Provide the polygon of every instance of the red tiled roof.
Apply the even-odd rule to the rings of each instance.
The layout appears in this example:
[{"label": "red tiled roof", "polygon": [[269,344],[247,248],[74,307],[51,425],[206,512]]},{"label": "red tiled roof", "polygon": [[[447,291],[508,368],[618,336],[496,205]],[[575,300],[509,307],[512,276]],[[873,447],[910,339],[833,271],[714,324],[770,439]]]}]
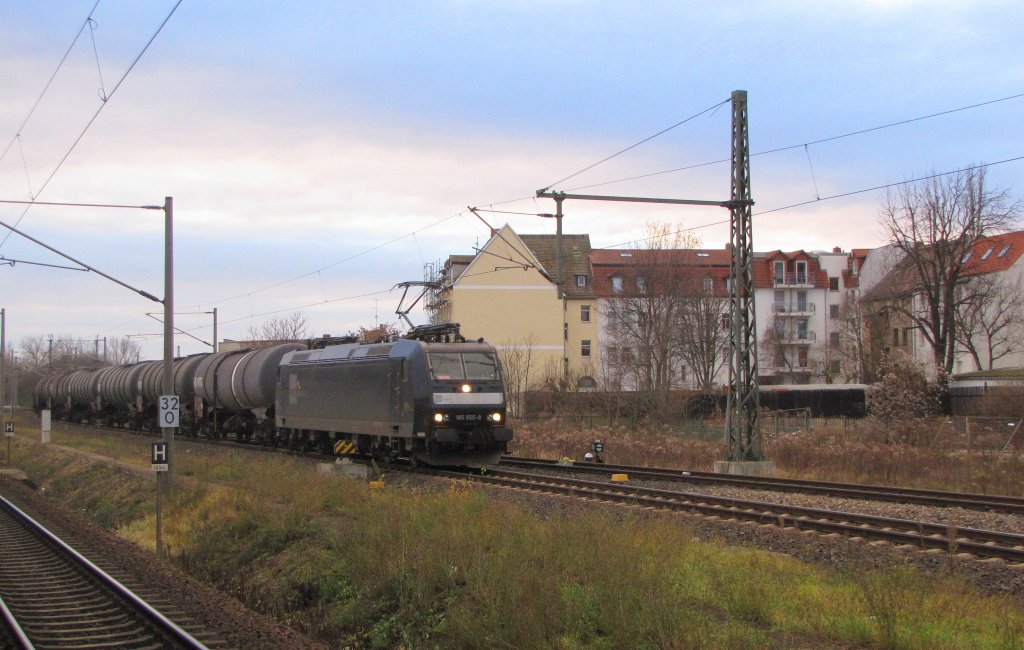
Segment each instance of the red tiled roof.
[{"label": "red tiled roof", "polygon": [[792,263],[796,261],[807,261],[807,276],[812,279],[814,288],[829,288],[829,280],[827,272],[821,270],[820,265],[816,257],[802,250],[787,253],[777,250],[759,255],[755,254],[754,267],[754,282],[755,288],[770,288],[774,286],[773,278],[774,274],[773,263],[780,259],[786,263],[785,274],[795,273],[795,267]]},{"label": "red tiled roof", "polygon": [[1008,270],[1024,253],[1024,230],[979,239],[972,248],[970,257],[964,265],[963,275],[978,275]]},{"label": "red tiled roof", "polygon": [[[677,249],[661,250],[639,249],[626,250],[618,249],[596,249],[591,252],[590,258],[593,271],[595,293],[600,297],[609,297],[617,294],[612,290],[612,277],[621,276],[627,288],[634,288],[636,279],[650,273],[656,274],[660,271],[652,270],[654,266],[701,280],[707,276],[721,281],[715,283],[716,292],[726,293],[726,280],[729,274],[730,254],[728,250],[718,249]],[[657,277],[649,280],[657,283]]]}]

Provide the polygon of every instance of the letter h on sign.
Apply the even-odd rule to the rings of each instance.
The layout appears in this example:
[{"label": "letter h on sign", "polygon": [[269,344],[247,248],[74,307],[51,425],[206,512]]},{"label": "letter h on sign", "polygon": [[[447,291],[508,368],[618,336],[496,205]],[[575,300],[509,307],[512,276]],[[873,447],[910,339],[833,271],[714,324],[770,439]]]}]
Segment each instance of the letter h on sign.
[{"label": "letter h on sign", "polygon": [[167,451],[167,446],[165,442],[161,442],[157,443],[153,443],[152,448],[151,463],[154,471],[167,471],[168,456]]}]

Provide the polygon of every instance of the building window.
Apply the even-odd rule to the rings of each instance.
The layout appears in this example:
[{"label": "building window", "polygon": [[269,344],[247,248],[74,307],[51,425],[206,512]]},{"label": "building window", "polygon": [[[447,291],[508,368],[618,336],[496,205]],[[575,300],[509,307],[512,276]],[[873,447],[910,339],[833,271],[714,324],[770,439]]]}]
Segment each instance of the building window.
[{"label": "building window", "polygon": [[962,257],[961,261],[961,265],[967,263],[970,258],[971,258],[973,251],[969,251]]},{"label": "building window", "polygon": [[611,278],[612,284],[612,291],[615,293],[621,293],[623,290],[623,280],[621,276],[614,276]]},{"label": "building window", "polygon": [[643,294],[647,292],[647,283],[646,278],[642,277],[638,277],[636,281],[636,286],[639,293]]},{"label": "building window", "polygon": [[986,260],[991,254],[995,249],[995,247],[993,246],[988,248],[986,252],[982,255],[981,260]]},{"label": "building window", "polygon": [[908,345],[910,328],[904,328],[903,331],[903,345],[906,346]]},{"label": "building window", "polygon": [[687,380],[687,366],[682,364],[681,369],[681,381],[685,383]]},{"label": "building window", "polygon": [[713,278],[707,277],[703,279],[703,290],[705,294],[709,294],[713,293],[714,289],[714,282]]},{"label": "building window", "polygon": [[587,285],[587,275],[576,275],[576,286],[584,289]]},{"label": "building window", "polygon": [[839,360],[832,360],[829,365],[830,375],[834,377],[839,375],[841,372],[841,365]]},{"label": "building window", "polygon": [[830,347],[837,350],[840,346],[840,334],[837,332],[831,332],[830,335]]},{"label": "building window", "polygon": [[775,261],[773,265],[774,272],[773,270],[774,281],[780,284],[784,282],[784,261]]},{"label": "building window", "polygon": [[591,319],[590,305],[580,305],[580,318],[581,322],[585,323],[589,323]]},{"label": "building window", "polygon": [[568,324],[564,322],[563,327],[563,339],[568,342],[569,335],[568,337],[569,331]]},{"label": "building window", "polygon": [[900,332],[898,328],[893,328],[892,332],[893,336],[893,346],[898,348],[900,338],[899,336]]},{"label": "building window", "polygon": [[581,340],[581,357],[590,357],[591,353],[591,340]]},{"label": "building window", "polygon": [[1011,247],[1011,244],[1006,244],[1000,251],[997,257],[1001,258],[1005,256]]},{"label": "building window", "polygon": [[833,304],[829,306],[830,318],[835,319],[840,318],[840,305]]},{"label": "building window", "polygon": [[829,277],[829,287],[830,291],[839,291],[839,277]]},{"label": "building window", "polygon": [[796,264],[796,283],[801,284],[806,283],[807,279],[807,261],[797,261]]}]

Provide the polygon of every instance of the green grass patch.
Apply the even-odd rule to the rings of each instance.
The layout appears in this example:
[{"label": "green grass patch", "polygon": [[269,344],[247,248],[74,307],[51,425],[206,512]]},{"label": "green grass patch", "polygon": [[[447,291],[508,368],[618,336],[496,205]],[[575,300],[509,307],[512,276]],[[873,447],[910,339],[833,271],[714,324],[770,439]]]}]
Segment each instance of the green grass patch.
[{"label": "green grass patch", "polygon": [[[178,485],[165,510],[165,536],[174,558],[195,575],[241,598],[244,602],[338,648],[549,648],[554,649],[823,647],[1021,649],[1024,614],[1015,600],[982,596],[956,581],[926,579],[912,570],[844,576],[779,555],[694,541],[688,528],[668,521],[622,520],[597,512],[545,519],[457,482],[437,491],[390,488],[371,491],[364,483],[314,473],[308,465],[270,457],[265,460],[220,453],[208,457],[197,450],[190,459],[179,458],[179,467],[194,479]],[[26,445],[20,452],[34,481],[72,507],[82,509],[144,544],[151,544],[153,479],[77,459],[70,454]]]}]

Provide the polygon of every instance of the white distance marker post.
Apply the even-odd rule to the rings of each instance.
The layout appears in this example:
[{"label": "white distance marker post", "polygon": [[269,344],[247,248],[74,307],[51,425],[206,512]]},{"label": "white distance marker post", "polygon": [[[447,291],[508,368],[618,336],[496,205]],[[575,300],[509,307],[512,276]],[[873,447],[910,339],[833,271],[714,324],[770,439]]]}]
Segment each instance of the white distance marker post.
[{"label": "white distance marker post", "polygon": [[178,428],[179,424],[179,417],[180,401],[178,395],[165,395],[159,397],[159,426],[162,428]]},{"label": "white distance marker post", "polygon": [[41,443],[46,444],[50,443],[51,431],[51,412],[48,408],[41,411]]}]

